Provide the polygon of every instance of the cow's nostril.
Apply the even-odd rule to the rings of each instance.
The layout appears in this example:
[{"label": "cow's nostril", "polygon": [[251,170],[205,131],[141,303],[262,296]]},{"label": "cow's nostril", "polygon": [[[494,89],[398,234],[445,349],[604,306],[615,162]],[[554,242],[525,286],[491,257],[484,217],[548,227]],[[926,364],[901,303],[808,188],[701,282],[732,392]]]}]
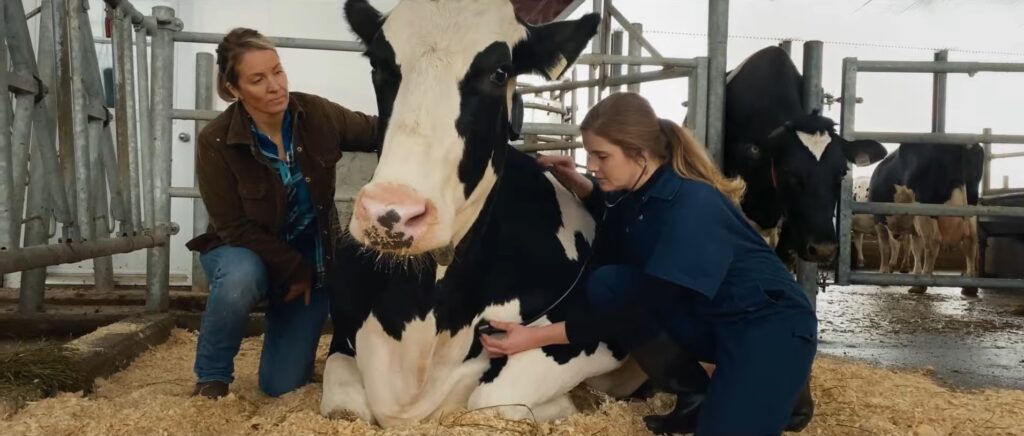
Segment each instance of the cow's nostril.
[{"label": "cow's nostril", "polygon": [[416,227],[426,220],[427,214],[426,208],[424,208],[417,213],[410,215],[405,222],[405,227]]}]

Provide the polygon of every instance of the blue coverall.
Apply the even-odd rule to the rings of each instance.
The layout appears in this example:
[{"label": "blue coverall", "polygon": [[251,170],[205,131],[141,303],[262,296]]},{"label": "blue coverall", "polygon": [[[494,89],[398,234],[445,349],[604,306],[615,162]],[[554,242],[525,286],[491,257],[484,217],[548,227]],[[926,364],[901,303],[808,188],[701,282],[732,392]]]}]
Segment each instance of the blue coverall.
[{"label": "blue coverall", "polygon": [[[668,166],[662,166],[640,187],[610,209],[604,202],[615,196],[596,189],[585,201],[597,218],[608,212],[594,245],[606,262],[593,272],[586,288],[594,314],[612,313],[634,301],[641,301],[649,322],[695,352],[700,359],[717,365],[697,419],[697,435],[762,435],[781,434],[790,417],[798,395],[808,380],[817,345],[817,318],[805,294],[784,265],[731,201],[707,183],[683,178]],[[565,326],[571,342],[590,339],[589,323],[576,323],[570,317]]]}]

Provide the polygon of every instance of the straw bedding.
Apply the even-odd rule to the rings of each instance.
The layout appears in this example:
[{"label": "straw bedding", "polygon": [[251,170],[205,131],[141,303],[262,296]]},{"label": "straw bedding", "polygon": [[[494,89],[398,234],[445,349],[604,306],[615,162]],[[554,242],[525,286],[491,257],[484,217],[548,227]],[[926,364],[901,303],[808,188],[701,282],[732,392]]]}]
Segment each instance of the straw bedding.
[{"label": "straw bedding", "polygon": [[[237,380],[232,386],[232,394],[216,402],[189,397],[193,382],[191,370],[196,338],[194,333],[176,329],[167,342],[141,355],[129,368],[104,380],[98,380],[94,394],[64,393],[49,399],[33,402],[12,416],[4,416],[0,409],[0,435],[139,435],[187,434],[224,436],[285,434],[294,435],[626,435],[647,434],[641,419],[644,414],[665,412],[672,405],[671,397],[662,394],[644,402],[610,401],[596,394],[579,390],[573,398],[585,412],[554,423],[501,420],[484,411],[447,412],[440,420],[411,427],[382,430],[362,422],[326,418],[318,415],[319,385],[313,384],[274,400],[259,393],[256,383],[260,338],[247,338],[236,361]],[[815,364],[813,387],[817,405],[815,420],[802,434],[821,435],[999,435],[1024,434],[1024,391],[994,390],[959,392],[940,387],[928,377],[927,371],[905,372],[887,370],[821,356]],[[318,371],[322,369],[328,340],[322,340]]]}]

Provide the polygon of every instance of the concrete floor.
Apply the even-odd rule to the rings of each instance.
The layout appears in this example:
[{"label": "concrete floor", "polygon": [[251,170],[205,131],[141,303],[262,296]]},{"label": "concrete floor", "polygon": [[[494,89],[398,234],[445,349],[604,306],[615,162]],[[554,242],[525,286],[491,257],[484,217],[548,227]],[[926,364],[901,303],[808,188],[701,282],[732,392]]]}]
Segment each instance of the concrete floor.
[{"label": "concrete floor", "polygon": [[831,287],[818,295],[818,311],[820,323],[820,353],[851,358],[895,368],[933,368],[935,377],[947,385],[966,389],[988,387],[1024,389],[1024,317],[1018,313],[1024,305],[1024,290],[982,290],[979,298],[962,298],[959,288],[931,288],[923,295],[907,294],[907,287],[852,286],[848,287]]}]

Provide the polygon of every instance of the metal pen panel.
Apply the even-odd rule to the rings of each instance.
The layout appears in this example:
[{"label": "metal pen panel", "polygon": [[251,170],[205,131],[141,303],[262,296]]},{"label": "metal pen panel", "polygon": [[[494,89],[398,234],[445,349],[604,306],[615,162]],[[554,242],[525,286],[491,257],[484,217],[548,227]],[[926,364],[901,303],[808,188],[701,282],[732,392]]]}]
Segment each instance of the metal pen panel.
[{"label": "metal pen panel", "polygon": [[729,11],[729,0],[709,0],[708,38],[708,57],[709,61],[708,82],[708,107],[707,111],[708,125],[706,133],[706,144],[715,163],[721,168],[724,163],[723,156],[725,101],[725,87],[728,31]]},{"label": "metal pen panel", "polygon": [[[197,109],[208,110],[213,109],[214,99],[215,73],[215,60],[213,55],[209,53],[196,53],[196,80],[195,103]],[[192,290],[199,292],[209,292],[209,284],[199,260],[199,253],[192,253]],[[201,199],[193,200],[193,235],[198,235],[206,231],[209,222],[207,210]],[[194,137],[195,155],[198,159],[199,135],[207,123],[203,121],[195,121]]]},{"label": "metal pen panel", "polygon": [[[154,226],[159,227],[170,225],[170,209],[171,203],[168,189],[171,181],[171,172],[172,120],[170,112],[173,102],[174,40],[174,33],[180,29],[180,21],[176,19],[173,8],[158,6],[152,9],[157,25],[153,39],[152,118],[152,133],[154,144],[153,165]],[[169,247],[164,246],[153,249],[147,271],[147,294],[146,311],[151,312],[165,312],[169,305],[169,278],[170,256]]]}]

